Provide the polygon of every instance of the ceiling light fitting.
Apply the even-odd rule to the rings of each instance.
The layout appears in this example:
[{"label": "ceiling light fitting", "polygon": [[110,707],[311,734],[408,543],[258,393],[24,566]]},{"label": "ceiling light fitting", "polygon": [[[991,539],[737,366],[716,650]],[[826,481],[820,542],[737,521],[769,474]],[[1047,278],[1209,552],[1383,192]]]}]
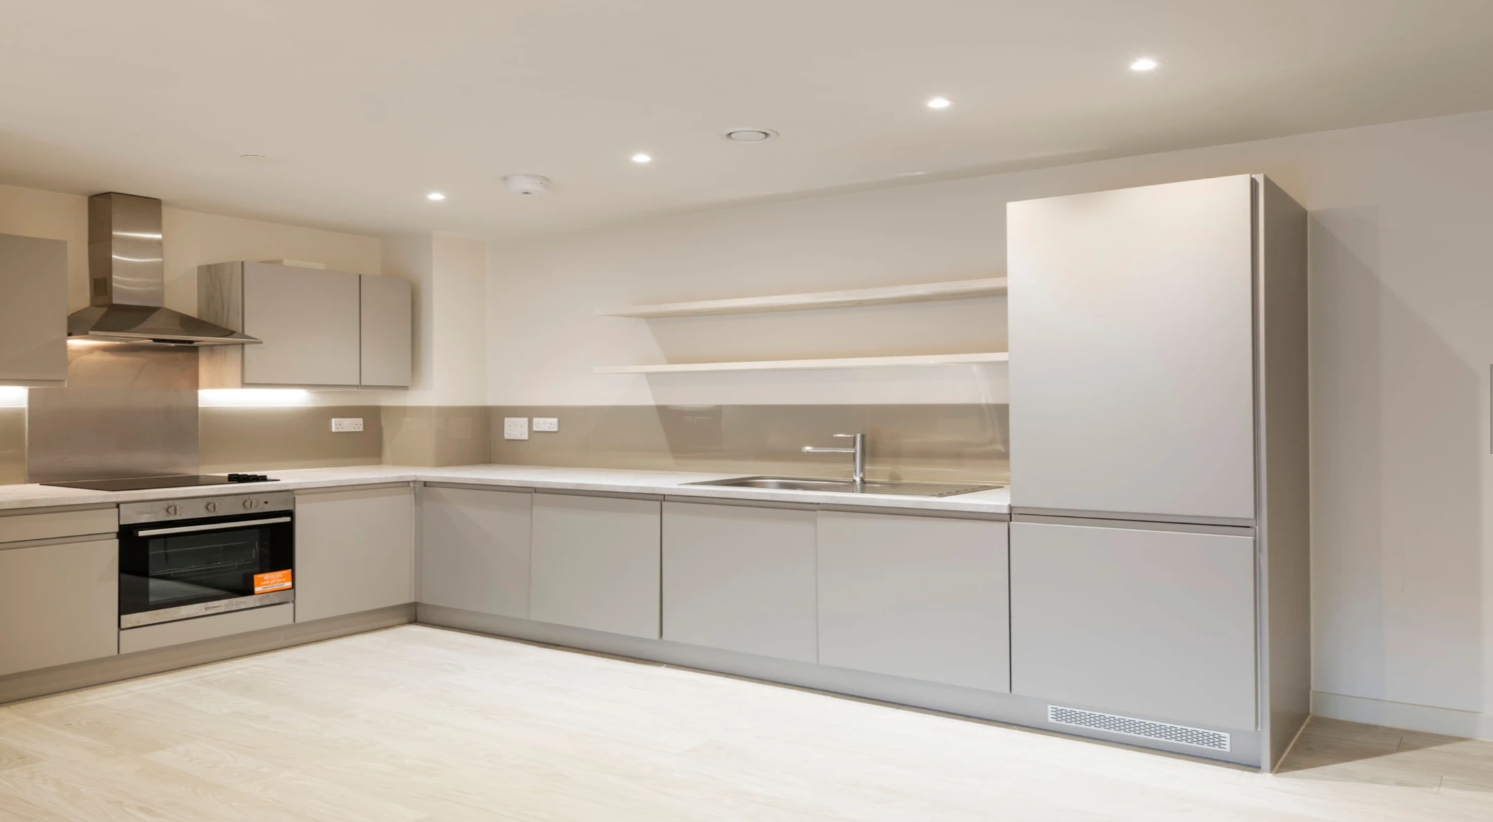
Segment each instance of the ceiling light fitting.
[{"label": "ceiling light fitting", "polygon": [[1135,59],[1128,67],[1133,71],[1138,72],[1148,72],[1156,69],[1162,64],[1157,59],[1146,57]]},{"label": "ceiling light fitting", "polygon": [[645,153],[636,153],[630,158],[632,162],[639,164],[646,164],[652,162],[652,157]]},{"label": "ceiling light fitting", "polygon": [[508,190],[516,194],[532,196],[541,195],[547,192],[550,182],[549,178],[540,175],[524,174],[516,174],[504,177],[503,181]]},{"label": "ceiling light fitting", "polygon": [[443,201],[447,198],[445,194],[438,192],[432,192],[426,195],[426,198],[431,201]]},{"label": "ceiling light fitting", "polygon": [[772,140],[780,136],[775,130],[763,128],[738,128],[725,131],[722,135],[729,140],[744,143],[759,143]]},{"label": "ceiling light fitting", "polygon": [[952,105],[952,101],[944,97],[935,97],[928,100],[926,104],[929,109],[946,109]]},{"label": "ceiling light fitting", "polygon": [[258,154],[244,154],[239,157],[242,161],[254,163],[262,163],[267,162],[271,159],[267,156]]}]

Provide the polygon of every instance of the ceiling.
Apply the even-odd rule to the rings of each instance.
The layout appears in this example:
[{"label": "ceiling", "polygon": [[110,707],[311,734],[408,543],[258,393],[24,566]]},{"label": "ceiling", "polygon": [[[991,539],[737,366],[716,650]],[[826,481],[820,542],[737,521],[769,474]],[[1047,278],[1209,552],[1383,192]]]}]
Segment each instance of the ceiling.
[{"label": "ceiling", "polygon": [[[85,0],[43,3],[3,0],[0,34],[0,182],[84,194],[113,189],[163,198],[173,206],[357,231],[436,229],[489,238],[578,229],[643,215],[1050,165],[1493,108],[1493,3],[1486,0],[455,0]],[[543,198],[505,192],[503,175],[545,174],[554,186]],[[761,126],[781,131],[778,141],[748,146],[721,138],[727,128]],[[1137,74],[1126,66],[1141,55],[1165,61],[1155,72]],[[942,94],[955,104],[931,111],[924,101]],[[653,155],[647,166],[629,162],[636,151]],[[441,204],[425,200],[431,190],[449,195]]]}]

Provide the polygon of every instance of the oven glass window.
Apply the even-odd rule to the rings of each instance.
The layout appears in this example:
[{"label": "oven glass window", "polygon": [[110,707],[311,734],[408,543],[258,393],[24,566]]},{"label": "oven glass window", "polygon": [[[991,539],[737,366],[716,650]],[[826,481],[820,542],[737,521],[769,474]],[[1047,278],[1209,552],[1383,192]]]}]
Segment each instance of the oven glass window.
[{"label": "oven glass window", "polygon": [[251,596],[256,593],[256,577],[291,569],[289,524],[236,526],[231,523],[221,523],[223,528],[175,534],[126,536],[121,545],[120,601],[122,614],[177,607],[224,599]]}]

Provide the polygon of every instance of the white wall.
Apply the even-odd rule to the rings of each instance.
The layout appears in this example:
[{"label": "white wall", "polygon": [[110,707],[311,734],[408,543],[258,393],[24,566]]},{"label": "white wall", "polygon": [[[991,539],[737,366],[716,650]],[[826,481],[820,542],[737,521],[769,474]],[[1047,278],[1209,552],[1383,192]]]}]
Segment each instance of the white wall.
[{"label": "white wall", "polygon": [[389,273],[415,282],[414,357],[413,385],[409,391],[390,396],[385,404],[418,406],[485,405],[487,401],[487,245],[481,241],[452,234],[424,232],[383,237],[385,267]]},{"label": "white wall", "polygon": [[1490,455],[1489,382],[1493,332],[1493,111],[1068,167],[653,219],[588,233],[536,238],[491,249],[489,397],[494,404],[569,404],[689,402],[951,401],[1003,397],[999,366],[977,374],[959,370],[655,378],[591,375],[592,365],[673,360],[969,350],[1004,342],[1000,301],[733,318],[651,321],[595,318],[591,309],[604,306],[976,277],[1000,273],[1004,263],[1003,204],[1013,200],[1248,172],[1268,173],[1311,211],[1315,689],[1378,701],[1365,719],[1393,717],[1393,702],[1493,715],[1493,459]]}]

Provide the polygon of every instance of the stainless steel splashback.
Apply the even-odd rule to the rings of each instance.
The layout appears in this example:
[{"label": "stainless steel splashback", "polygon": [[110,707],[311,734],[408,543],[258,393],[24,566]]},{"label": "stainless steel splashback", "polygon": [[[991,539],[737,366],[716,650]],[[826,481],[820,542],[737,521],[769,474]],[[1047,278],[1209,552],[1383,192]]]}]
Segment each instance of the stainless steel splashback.
[{"label": "stainless steel splashback", "polygon": [[69,346],[68,385],[64,388],[32,389],[29,394],[27,432],[28,482],[51,482],[198,473],[198,351],[192,348],[140,344],[71,342]]}]

